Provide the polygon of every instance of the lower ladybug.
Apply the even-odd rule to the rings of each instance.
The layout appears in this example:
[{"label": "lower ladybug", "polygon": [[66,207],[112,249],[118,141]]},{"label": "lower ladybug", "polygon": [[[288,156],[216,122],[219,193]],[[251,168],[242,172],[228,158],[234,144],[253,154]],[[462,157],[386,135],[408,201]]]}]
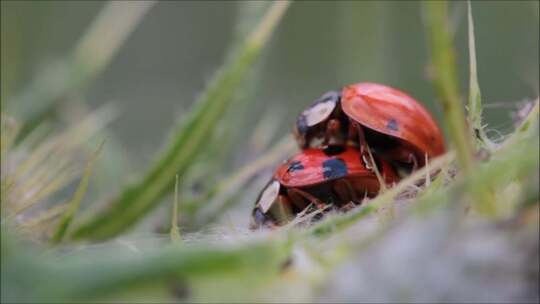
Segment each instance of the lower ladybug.
[{"label": "lower ladybug", "polygon": [[[378,179],[372,171],[367,169],[360,159],[359,150],[350,147],[330,146],[323,149],[306,149],[288,160],[277,168],[273,177],[261,193],[252,212],[252,219],[251,228],[255,229],[262,226],[271,227],[284,224],[306,208],[312,206],[318,209],[325,209],[330,204],[336,208],[348,208],[353,204],[360,204],[364,197],[373,197],[378,193],[380,186]],[[398,177],[385,160],[378,160],[378,167],[386,183],[390,184],[398,181]]]},{"label": "lower ladybug", "polygon": [[393,163],[410,170],[424,165],[426,156],[430,158],[443,154],[445,150],[443,135],[428,111],[416,100],[400,90],[376,83],[359,83],[346,86],[339,91],[328,92],[318,99],[298,116],[294,129],[295,137],[301,149],[320,147],[331,145],[352,145],[360,147],[361,155],[365,163],[369,166],[367,151],[368,147],[387,160]]}]

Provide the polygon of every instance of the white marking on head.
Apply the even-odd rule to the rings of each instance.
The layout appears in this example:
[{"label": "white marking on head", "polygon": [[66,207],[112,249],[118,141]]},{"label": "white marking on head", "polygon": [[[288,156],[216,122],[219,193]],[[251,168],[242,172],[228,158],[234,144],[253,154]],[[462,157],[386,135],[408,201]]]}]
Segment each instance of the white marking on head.
[{"label": "white marking on head", "polygon": [[330,101],[321,102],[308,109],[306,109],[303,113],[306,119],[306,124],[310,127],[315,125],[327,119],[331,114],[336,106],[336,102],[332,100],[328,100]]},{"label": "white marking on head", "polygon": [[280,186],[279,182],[275,181],[273,181],[273,182],[269,184],[263,192],[259,201],[258,204],[261,208],[263,212],[264,213],[265,213],[270,209],[272,205],[275,201],[279,194]]}]

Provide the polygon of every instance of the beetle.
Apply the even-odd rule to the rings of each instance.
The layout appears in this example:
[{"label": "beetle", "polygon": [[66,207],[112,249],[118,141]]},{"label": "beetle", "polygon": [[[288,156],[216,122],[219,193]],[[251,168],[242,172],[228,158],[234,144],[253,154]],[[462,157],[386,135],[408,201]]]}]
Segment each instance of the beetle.
[{"label": "beetle", "polygon": [[445,153],[444,137],[429,111],[413,98],[400,90],[381,84],[365,82],[353,84],[344,87],[339,91],[332,91],[325,94],[318,99],[298,116],[293,132],[297,142],[301,149],[331,145],[348,145],[359,146],[362,159],[369,168],[370,164],[368,150],[370,148],[387,160],[401,168],[405,168],[409,171],[425,165],[425,160]]},{"label": "beetle", "polygon": [[[372,171],[367,169],[361,160],[359,151],[351,147],[337,146],[329,146],[322,149],[306,149],[297,154],[278,167],[270,181],[259,195],[252,213],[251,229],[263,226],[272,227],[284,224],[294,216],[311,206],[323,211],[330,205],[338,209],[346,211],[353,206],[361,203],[364,197],[373,197],[378,193],[380,186],[378,179]],[[390,184],[397,181],[398,177],[390,165],[383,160],[376,160],[385,183]]]}]

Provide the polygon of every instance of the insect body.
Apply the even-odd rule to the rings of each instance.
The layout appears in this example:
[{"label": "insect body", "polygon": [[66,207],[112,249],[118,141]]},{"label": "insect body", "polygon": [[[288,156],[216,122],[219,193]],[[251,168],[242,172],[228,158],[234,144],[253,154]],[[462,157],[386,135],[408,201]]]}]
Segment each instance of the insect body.
[{"label": "insect body", "polygon": [[[360,204],[364,197],[374,197],[378,192],[380,186],[376,176],[372,171],[367,169],[361,160],[359,151],[350,147],[330,146],[323,149],[306,149],[279,166],[271,180],[262,191],[252,212],[252,228],[264,226],[274,226],[284,224],[294,216],[310,206],[320,209],[324,209],[330,205],[343,210],[353,205]],[[387,184],[397,181],[397,177],[394,171],[386,162],[381,160],[378,165]]]},{"label": "insect body", "polygon": [[345,87],[340,91],[333,91],[325,94],[299,115],[294,130],[295,137],[301,149],[320,147],[331,145],[348,145],[359,146],[360,152],[365,163],[369,166],[367,151],[370,148],[390,162],[414,169],[424,165],[426,156],[430,158],[443,154],[445,150],[444,141],[441,131],[427,110],[413,98],[401,91],[384,85],[373,83],[357,83]]}]

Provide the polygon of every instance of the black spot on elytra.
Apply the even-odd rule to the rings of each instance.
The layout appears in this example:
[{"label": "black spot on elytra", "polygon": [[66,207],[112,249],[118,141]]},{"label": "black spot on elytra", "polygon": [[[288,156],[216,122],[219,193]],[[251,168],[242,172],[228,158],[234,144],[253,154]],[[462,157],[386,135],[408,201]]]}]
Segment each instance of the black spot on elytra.
[{"label": "black spot on elytra", "polygon": [[347,167],[344,161],[340,159],[336,158],[332,158],[323,162],[323,175],[326,179],[337,178],[343,177],[347,175],[348,172]]},{"label": "black spot on elytra", "polygon": [[295,161],[291,163],[290,163],[288,168],[287,171],[288,172],[292,172],[297,171],[305,169],[304,168],[303,164],[299,161]]},{"label": "black spot on elytra", "polygon": [[388,121],[387,128],[387,129],[394,130],[392,131],[397,131],[399,130],[398,123],[395,119],[391,119]]}]

